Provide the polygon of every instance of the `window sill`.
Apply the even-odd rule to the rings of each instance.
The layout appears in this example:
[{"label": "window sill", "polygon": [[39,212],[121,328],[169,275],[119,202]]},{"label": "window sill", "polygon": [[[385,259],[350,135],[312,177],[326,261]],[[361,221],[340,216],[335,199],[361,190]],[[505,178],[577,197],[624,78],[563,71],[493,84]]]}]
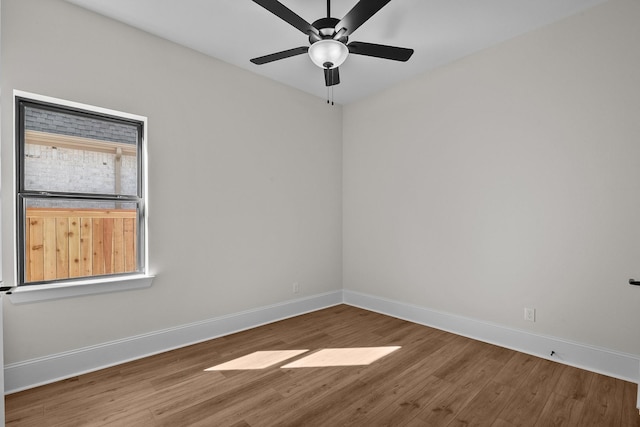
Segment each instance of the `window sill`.
[{"label": "window sill", "polygon": [[8,294],[10,301],[14,304],[19,304],[52,300],[107,293],[130,290],[146,288],[150,287],[155,276],[143,275],[134,275],[114,278],[96,279],[68,282],[55,283],[57,284],[25,286],[15,288]]}]

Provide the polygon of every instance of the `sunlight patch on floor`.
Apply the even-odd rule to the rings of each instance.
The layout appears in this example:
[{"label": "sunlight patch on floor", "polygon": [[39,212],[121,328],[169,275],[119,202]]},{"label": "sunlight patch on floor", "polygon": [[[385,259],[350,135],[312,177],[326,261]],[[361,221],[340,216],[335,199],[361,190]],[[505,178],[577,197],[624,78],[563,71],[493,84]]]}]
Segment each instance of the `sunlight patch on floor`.
[{"label": "sunlight patch on floor", "polygon": [[307,356],[285,365],[281,368],[298,368],[321,367],[368,365],[385,356],[401,348],[398,346],[386,346],[384,347],[341,348],[335,348],[323,349]]},{"label": "sunlight patch on floor", "polygon": [[243,370],[253,370],[264,369],[299,355],[308,351],[309,350],[280,350],[278,351],[258,351],[224,363],[205,369],[205,371]]}]

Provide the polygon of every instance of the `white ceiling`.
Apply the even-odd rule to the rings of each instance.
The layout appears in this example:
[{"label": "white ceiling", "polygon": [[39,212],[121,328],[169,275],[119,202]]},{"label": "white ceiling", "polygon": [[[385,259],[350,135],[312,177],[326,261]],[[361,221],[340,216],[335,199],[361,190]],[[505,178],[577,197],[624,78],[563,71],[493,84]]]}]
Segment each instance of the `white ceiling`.
[{"label": "white ceiling", "polygon": [[[506,40],[574,14],[607,0],[393,0],[350,36],[350,40],[407,47],[415,50],[413,57],[405,63],[351,54],[340,68],[341,84],[334,88],[335,103],[348,104],[404,80]],[[307,36],[250,0],[66,0],[73,3],[227,62],[323,98],[327,96],[322,70],[315,66],[306,54],[263,65],[253,65],[248,59],[295,47],[308,45]],[[309,22],[326,16],[326,0],[279,0],[287,7]],[[356,4],[358,0],[332,0],[332,17],[341,18]]]}]

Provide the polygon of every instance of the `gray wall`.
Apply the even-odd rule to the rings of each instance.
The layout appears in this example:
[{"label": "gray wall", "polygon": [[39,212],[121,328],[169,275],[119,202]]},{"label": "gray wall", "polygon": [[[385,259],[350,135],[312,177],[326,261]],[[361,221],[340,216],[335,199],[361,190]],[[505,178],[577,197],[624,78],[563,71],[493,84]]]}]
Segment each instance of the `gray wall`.
[{"label": "gray wall", "polygon": [[[16,89],[146,116],[149,124],[149,245],[151,272],[158,275],[149,289],[14,306],[5,300],[5,363],[13,363],[159,330],[341,288],[341,152],[342,112],[340,107],[330,108],[318,99],[89,12],[59,0],[2,0],[1,42],[2,66],[2,220],[4,281],[13,284],[12,141],[12,91]],[[301,294],[292,295],[292,282],[300,283]]]},{"label": "gray wall", "polygon": [[[640,355],[640,288],[626,284],[630,277],[640,278],[640,12],[640,1],[612,0],[603,5],[465,59],[344,108],[344,266],[343,283],[345,288],[470,318],[633,354]],[[537,322],[524,322],[523,307],[537,308]]]}]

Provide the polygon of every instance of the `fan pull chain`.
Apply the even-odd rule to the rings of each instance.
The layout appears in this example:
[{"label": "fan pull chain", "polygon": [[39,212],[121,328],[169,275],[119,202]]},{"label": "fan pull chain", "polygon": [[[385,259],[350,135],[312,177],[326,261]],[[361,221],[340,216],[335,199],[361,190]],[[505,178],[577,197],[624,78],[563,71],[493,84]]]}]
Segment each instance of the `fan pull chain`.
[{"label": "fan pull chain", "polygon": [[333,86],[327,86],[327,104],[334,105],[334,93]]}]

